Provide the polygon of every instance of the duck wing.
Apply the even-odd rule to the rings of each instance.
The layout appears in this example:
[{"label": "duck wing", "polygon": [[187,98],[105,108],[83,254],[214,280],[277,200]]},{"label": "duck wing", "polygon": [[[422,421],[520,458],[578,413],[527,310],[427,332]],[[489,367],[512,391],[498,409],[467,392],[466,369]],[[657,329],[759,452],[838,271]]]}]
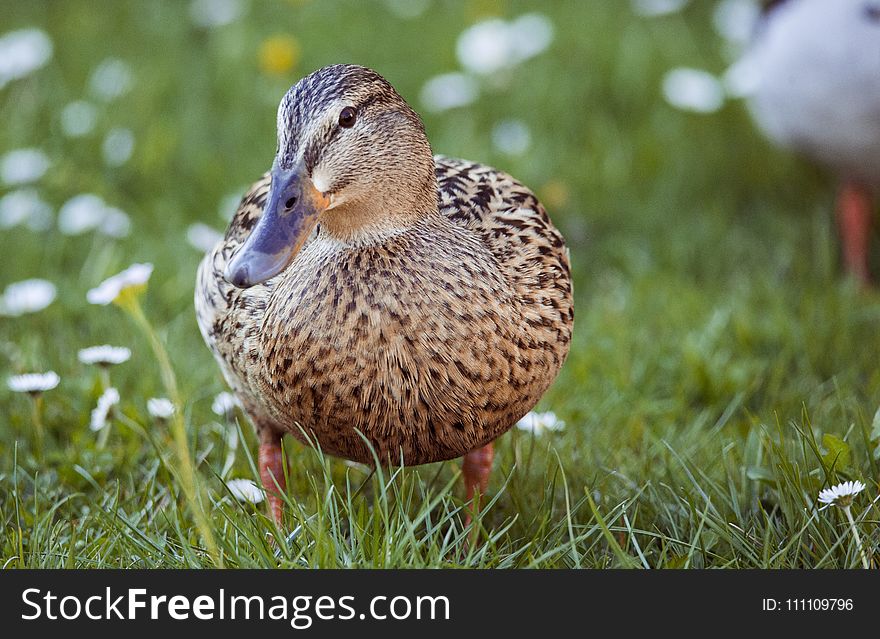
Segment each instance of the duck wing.
[{"label": "duck wing", "polygon": [[569,252],[561,235],[532,191],[506,173],[485,165],[441,156],[435,156],[440,212],[453,222],[472,231],[495,258],[521,306],[524,319],[530,328],[527,338],[533,346],[553,351],[562,363],[570,344],[573,319],[572,285]]}]

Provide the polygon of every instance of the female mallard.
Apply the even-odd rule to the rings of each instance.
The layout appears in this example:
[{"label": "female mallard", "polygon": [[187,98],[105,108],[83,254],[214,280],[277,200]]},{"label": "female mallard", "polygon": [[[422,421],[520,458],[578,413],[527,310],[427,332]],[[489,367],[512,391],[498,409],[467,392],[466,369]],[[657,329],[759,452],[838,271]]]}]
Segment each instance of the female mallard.
[{"label": "female mallard", "polygon": [[368,68],[337,64],[315,71],[290,89],[280,103],[277,119],[278,149],[271,169],[244,197],[222,241],[201,261],[195,296],[198,323],[226,378],[254,423],[260,440],[259,468],[275,520],[281,522],[280,490],[285,488],[280,441],[285,432],[316,444],[328,453],[373,465],[373,448],[381,463],[423,464],[464,456],[463,472],[470,501],[476,488],[485,493],[493,456],[492,442],[535,405],[560,370],[569,348],[573,318],[569,257],[564,242],[533,193],[508,175],[480,164],[433,156],[420,118],[383,77]]},{"label": "female mallard", "polygon": [[755,72],[755,84],[749,101],[758,123],[770,138],[782,145],[803,153],[835,171],[842,181],[837,208],[845,266],[864,283],[869,281],[868,248],[874,198],[880,191],[880,0],[770,0],[745,62]]}]

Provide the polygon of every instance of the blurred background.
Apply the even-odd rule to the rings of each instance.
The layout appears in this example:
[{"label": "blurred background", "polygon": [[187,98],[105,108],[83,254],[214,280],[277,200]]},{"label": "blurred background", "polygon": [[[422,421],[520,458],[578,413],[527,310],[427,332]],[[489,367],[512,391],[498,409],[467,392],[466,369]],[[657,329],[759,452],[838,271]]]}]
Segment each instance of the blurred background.
[{"label": "blurred background", "polygon": [[[151,456],[133,436],[126,449],[92,452],[87,424],[99,389],[93,370],[77,361],[77,349],[105,342],[132,348],[132,361],[112,370],[124,412],[144,424],[146,398],[163,393],[147,343],[118,309],[87,304],[86,291],[135,261],[156,265],[144,302],[147,314],[166,338],[194,430],[209,428],[212,398],[225,386],[196,328],[192,301],[196,264],[225,227],[246,187],[270,167],[275,149],[275,112],[280,98],[299,78],[324,65],[343,62],[370,66],[385,76],[423,117],[434,152],[495,165],[534,189],[570,244],[575,280],[575,341],[562,375],[541,404],[566,421],[566,429],[554,435],[571,476],[595,477],[613,467],[638,482],[662,468],[669,452],[657,443],[665,440],[711,475],[726,463],[754,470],[751,498],[767,497],[758,424],[808,423],[842,438],[853,423],[869,423],[880,384],[876,368],[880,304],[840,275],[831,211],[834,192],[831,178],[802,160],[773,148],[756,130],[739,95],[741,80],[729,71],[753,33],[759,3],[748,0],[591,0],[539,2],[492,0],[175,0],[100,2],[0,1],[0,288],[35,277],[52,285],[38,311],[25,313],[7,303],[0,321],[0,375],[55,369],[61,385],[46,395],[45,410],[62,484],[84,488],[83,467],[98,481]],[[28,399],[0,387],[0,447],[6,460],[30,420]],[[873,464],[872,445],[860,440],[861,462]]]},{"label": "blurred background", "polygon": [[192,391],[216,376],[206,352],[200,349],[189,303],[200,253],[224,227],[245,188],[270,166],[275,146],[275,111],[281,96],[298,78],[326,64],[349,61],[378,69],[423,116],[435,152],[489,163],[507,171],[535,189],[571,245],[580,295],[609,277],[632,287],[646,271],[665,270],[687,279],[748,277],[742,263],[759,259],[776,268],[811,268],[791,263],[793,246],[780,245],[780,228],[811,225],[810,213],[830,203],[830,195],[812,170],[770,149],[755,131],[740,102],[727,96],[722,76],[750,36],[758,6],[750,0],[685,2],[680,0],[509,2],[498,0],[386,0],[340,2],[219,0],[100,3],[74,0],[69,2],[3,2],[0,41],[0,190],[0,249],[4,257],[0,286],[35,276],[52,281],[59,289],[54,311],[22,322],[1,321],[6,369],[59,367],[81,343],[101,337],[118,318],[84,304],[84,291],[133,260],[157,264],[152,299],[173,343],[196,345],[198,357],[180,359]]}]

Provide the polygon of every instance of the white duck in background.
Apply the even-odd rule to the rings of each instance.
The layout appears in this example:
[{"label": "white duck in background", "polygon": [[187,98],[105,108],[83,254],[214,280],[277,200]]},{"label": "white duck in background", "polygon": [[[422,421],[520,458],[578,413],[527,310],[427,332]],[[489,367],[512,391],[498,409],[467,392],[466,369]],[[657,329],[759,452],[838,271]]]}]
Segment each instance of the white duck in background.
[{"label": "white duck in background", "polygon": [[835,172],[841,181],[837,204],[837,215],[846,269],[865,283],[869,283],[868,249],[875,199],[880,193],[880,0],[776,0],[764,3],[765,11],[753,43],[745,59],[754,73],[747,95],[754,118],[768,136],[782,146],[804,154]]}]

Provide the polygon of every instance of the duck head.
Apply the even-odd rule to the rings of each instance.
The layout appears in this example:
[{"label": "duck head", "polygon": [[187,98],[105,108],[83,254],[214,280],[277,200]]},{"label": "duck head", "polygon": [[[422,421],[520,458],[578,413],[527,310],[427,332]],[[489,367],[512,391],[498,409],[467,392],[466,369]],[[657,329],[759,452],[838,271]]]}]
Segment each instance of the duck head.
[{"label": "duck head", "polygon": [[262,217],[224,272],[225,280],[242,289],[264,282],[286,270],[320,221],[323,230],[345,242],[370,242],[406,228],[420,217],[437,210],[437,188],[433,158],[421,119],[383,77],[368,68],[351,65],[336,65],[323,68],[300,80],[282,98],[277,115],[278,148],[271,169],[271,184]]}]

